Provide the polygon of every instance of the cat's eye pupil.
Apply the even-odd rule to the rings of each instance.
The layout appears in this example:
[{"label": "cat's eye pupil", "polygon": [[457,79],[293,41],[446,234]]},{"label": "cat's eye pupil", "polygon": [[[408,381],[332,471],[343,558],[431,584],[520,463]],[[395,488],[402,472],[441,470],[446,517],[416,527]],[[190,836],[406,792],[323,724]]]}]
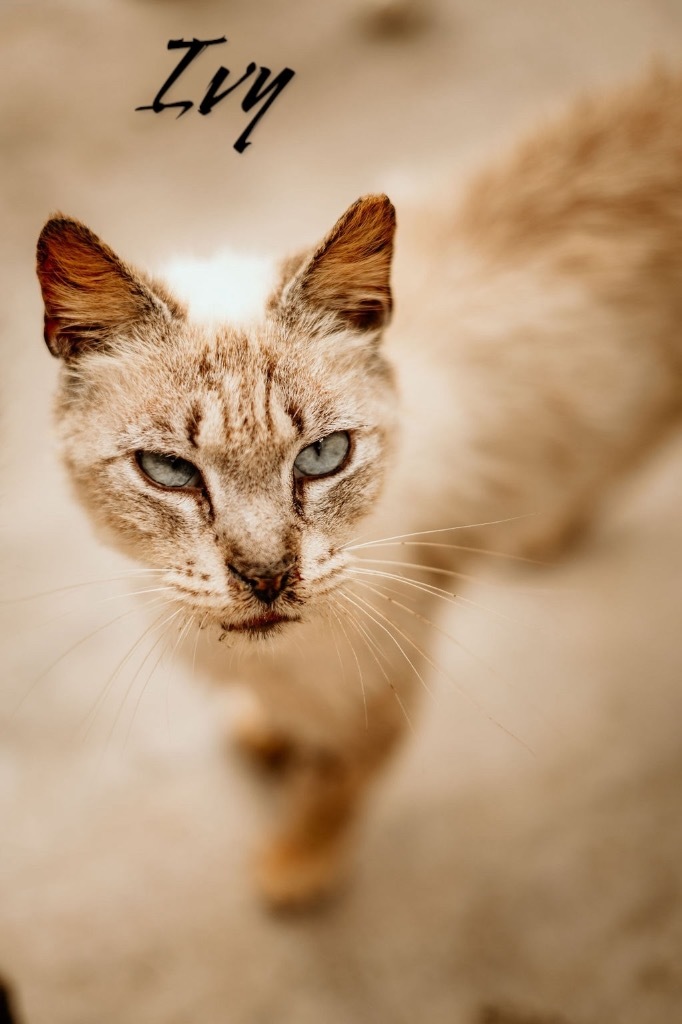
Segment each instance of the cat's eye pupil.
[{"label": "cat's eye pupil", "polygon": [[145,475],[155,483],[167,488],[198,487],[201,482],[201,474],[194,464],[178,456],[169,455],[148,451],[137,451],[136,456],[137,464]]},{"label": "cat's eye pupil", "polygon": [[340,469],[345,463],[350,447],[350,435],[345,431],[337,431],[312,443],[301,450],[294,462],[294,475],[298,478],[312,478],[330,475]]}]

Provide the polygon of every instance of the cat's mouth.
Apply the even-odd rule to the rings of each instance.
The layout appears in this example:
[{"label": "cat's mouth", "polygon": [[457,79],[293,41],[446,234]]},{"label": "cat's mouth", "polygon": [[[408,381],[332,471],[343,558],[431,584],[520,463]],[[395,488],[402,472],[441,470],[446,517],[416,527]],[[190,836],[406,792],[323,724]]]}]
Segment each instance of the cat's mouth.
[{"label": "cat's mouth", "polygon": [[270,612],[259,616],[236,623],[222,623],[221,626],[227,632],[242,632],[253,635],[265,634],[275,629],[281,625],[287,623],[299,621],[298,617],[285,616],[274,612]]}]

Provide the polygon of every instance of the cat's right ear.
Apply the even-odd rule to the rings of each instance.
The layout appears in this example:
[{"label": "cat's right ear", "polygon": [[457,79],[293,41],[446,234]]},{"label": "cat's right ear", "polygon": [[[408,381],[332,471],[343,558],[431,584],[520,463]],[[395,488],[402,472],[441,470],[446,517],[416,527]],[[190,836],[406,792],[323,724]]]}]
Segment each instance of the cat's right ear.
[{"label": "cat's right ear", "polygon": [[37,247],[37,272],[45,305],[44,335],[47,346],[54,356],[69,360],[96,348],[106,348],[107,342],[144,322],[168,322],[182,313],[168,296],[159,294],[149,281],[122,262],[111,249],[83,224],[71,218],[57,215],[47,222],[40,235]]}]

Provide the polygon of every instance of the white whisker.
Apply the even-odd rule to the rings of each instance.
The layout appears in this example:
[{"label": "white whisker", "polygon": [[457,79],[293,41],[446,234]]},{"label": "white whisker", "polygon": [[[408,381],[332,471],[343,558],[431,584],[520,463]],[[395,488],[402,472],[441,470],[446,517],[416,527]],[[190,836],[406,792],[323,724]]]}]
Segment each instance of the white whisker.
[{"label": "white whisker", "polygon": [[415,532],[392,536],[387,538],[381,538],[376,541],[370,541],[352,545],[346,548],[346,550],[356,550],[364,547],[371,546],[377,543],[385,543],[424,536],[467,529],[471,529],[503,524],[535,516],[542,513],[532,512],[519,515],[491,521],[481,522],[470,524],[459,525]]},{"label": "white whisker", "polygon": [[[518,736],[509,730],[496,719],[470,694],[460,686],[454,678],[440,665],[434,661],[409,637],[399,630],[401,634],[406,640],[424,659],[428,664],[451,682],[462,696],[468,701],[493,725],[523,746],[531,755],[535,756],[533,750]],[[395,605],[432,628],[446,636],[456,644],[462,646],[456,639],[441,629],[430,620],[385,594],[369,584],[356,580],[356,585],[364,587],[390,603]],[[354,595],[364,604],[371,608],[385,621],[390,621],[372,605],[359,595]]]},{"label": "white whisker", "polygon": [[[412,669],[424,688],[430,696],[435,697],[433,692],[426,682],[423,676],[419,671],[391,631],[369,612],[363,609],[357,601],[344,591],[340,591],[340,596],[344,598],[360,611],[364,611],[364,614],[388,635]],[[418,650],[409,638],[392,622],[384,616],[375,608],[356,594],[355,597],[368,607],[372,608],[377,614],[382,619],[395,629],[404,639]]]},{"label": "white whisker", "polygon": [[365,728],[369,728],[368,710],[364,678],[358,657],[354,647],[346,631],[341,618],[338,618],[339,625],[347,641],[349,647],[354,658],[357,667],[363,701],[365,720]]},{"label": "white whisker", "polygon": [[411,569],[417,571],[461,579],[490,587],[511,590],[520,593],[543,594],[562,592],[566,593],[563,589],[558,592],[556,588],[524,587],[511,583],[490,580],[453,570],[417,563],[386,559],[374,559],[361,557],[360,562],[372,565],[386,565]]},{"label": "white whisker", "polygon": [[99,633],[132,614],[156,605],[158,601],[164,599],[154,599],[148,604],[128,609],[119,615],[97,627],[85,636],[81,638],[64,651],[55,659],[34,679],[10,713],[10,720],[16,716],[35,689],[53,670],[56,666],[77,649]]},{"label": "white whisker", "polygon": [[[342,674],[343,684],[345,688],[347,685],[347,676],[345,663],[342,658],[341,651],[337,636],[332,627],[332,635],[338,659]],[[339,604],[338,603],[335,598],[332,597],[333,604],[330,604],[329,609],[330,615],[333,614],[336,621],[340,626],[339,616],[334,606]]]},{"label": "white whisker", "polygon": [[354,614],[346,609],[345,612],[348,616],[350,622],[360,633],[361,638],[364,642],[393,694],[399,706],[408,726],[410,731],[414,733],[414,727],[406,708],[400,696],[396,687],[390,679],[374,648],[384,657],[386,657],[368,632]]},{"label": "white whisker", "polygon": [[[141,590],[126,591],[118,594],[108,596],[89,603],[90,607],[94,608],[115,601],[133,598],[138,595],[145,595],[155,593],[170,592],[174,592],[174,588],[169,586],[153,588]],[[40,622],[40,629],[45,628],[65,617],[78,613],[80,608],[69,608]]]},{"label": "white whisker", "polygon": [[196,662],[199,639],[208,617],[210,613],[206,612],[198,625],[194,645],[192,661],[192,681],[194,681],[195,677]]},{"label": "white whisker", "polygon": [[349,566],[346,571],[358,574],[395,581],[401,584],[438,598],[456,606],[458,602],[466,604],[511,624],[528,629],[533,629],[543,632],[546,632],[534,624],[522,622],[495,609],[491,609],[471,599],[457,593],[451,592],[427,583],[396,574],[373,569]]},{"label": "white whisker", "polygon": [[372,548],[392,546],[445,549],[485,555],[502,559],[511,560],[533,565],[546,566],[550,564],[542,561],[521,555],[477,547],[464,545],[425,541],[393,540],[385,540],[366,543],[355,548]]},{"label": "white whisker", "polygon": [[104,687],[80,724],[80,730],[86,729],[81,738],[85,742],[94,724],[100,707],[105,700],[119,674],[141,644],[153,629],[157,628],[168,611],[168,606],[166,601],[162,599],[159,603],[166,605],[163,610],[151,624],[147,626],[116,666]]},{"label": "white whisker", "polygon": [[[128,698],[141,671],[147,661],[159,644],[165,640],[166,632],[170,624],[177,616],[182,614],[182,609],[177,609],[168,616],[161,624],[162,633],[156,639],[138,667],[135,671],[129,684],[125,691],[124,695],[107,736],[105,744],[105,751],[108,750],[115,730],[119,721]],[[157,660],[152,671],[156,668]]]},{"label": "white whisker", "polygon": [[[501,678],[486,662],[454,636],[414,610],[394,601],[395,605],[426,624],[451,641],[469,657],[489,673],[497,678]],[[547,717],[540,707],[526,696],[522,697],[524,703],[534,711],[542,721],[544,725],[559,735],[563,734]],[[401,591],[382,582],[377,585],[391,593],[398,594],[408,600]],[[473,602],[468,602],[476,608],[492,614],[497,614],[492,610]],[[393,577],[400,583],[410,583],[414,581],[405,580],[401,577]],[[367,575],[374,575],[375,570],[368,570]],[[511,619],[503,617],[513,624],[517,624]],[[374,592],[379,595],[379,591],[374,588]],[[508,685],[510,680],[502,680]],[[361,581],[357,580],[358,585],[363,585]],[[387,574],[390,579],[392,574]],[[430,590],[426,590],[427,595]],[[422,590],[421,586],[417,589]]]},{"label": "white whisker", "polygon": [[131,570],[109,577],[75,583],[44,591],[12,598],[6,598],[0,599],[0,605],[16,604],[60,594],[87,587],[109,584],[113,582],[126,581],[132,577],[153,574],[163,574],[168,570],[162,569],[143,569],[139,570]]},{"label": "white whisker", "polygon": [[[195,616],[193,613],[180,630],[174,646],[171,652],[170,661],[172,662],[176,652],[180,648],[192,625],[195,621]],[[164,688],[164,703],[167,732],[170,738],[170,717],[168,681],[166,677]],[[132,727],[132,719],[126,738],[126,744]],[[136,707],[139,706],[139,698]]]}]

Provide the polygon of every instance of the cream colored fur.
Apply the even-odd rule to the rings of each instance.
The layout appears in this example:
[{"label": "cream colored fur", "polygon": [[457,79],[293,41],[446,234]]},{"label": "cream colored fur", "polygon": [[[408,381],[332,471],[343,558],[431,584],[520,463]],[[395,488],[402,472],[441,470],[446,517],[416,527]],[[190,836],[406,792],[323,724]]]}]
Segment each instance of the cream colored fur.
[{"label": "cream colored fur", "polygon": [[[350,828],[366,788],[413,715],[428,655],[435,587],[453,588],[450,577],[419,574],[427,589],[411,589],[362,571],[391,568],[403,548],[353,548],[353,541],[501,521],[442,536],[445,541],[525,553],[556,550],[588,519],[608,483],[643,454],[679,414],[682,396],[682,79],[659,71],[620,96],[584,103],[474,182],[467,193],[401,212],[393,280],[395,311],[389,330],[393,210],[385,196],[366,197],[349,210],[317,249],[282,264],[277,276],[265,274],[261,312],[241,309],[228,324],[214,326],[227,308],[219,273],[230,274],[228,261],[184,274],[188,289],[168,288],[128,268],[80,224],[61,217],[48,222],[39,244],[39,272],[46,304],[46,340],[64,361],[57,419],[64,457],[79,494],[108,537],[154,568],[196,624],[212,636],[216,671],[226,677],[227,654],[236,643],[245,647],[239,674],[262,700],[267,717],[241,736],[254,752],[290,756],[290,803],[258,867],[261,890],[276,905],[307,901],[334,886],[346,862]],[[337,475],[296,485],[291,472],[300,449],[339,429],[352,435],[351,457]],[[140,450],[179,455],[201,469],[205,491],[164,491],[144,478],[133,455]],[[237,563],[258,577],[292,565],[290,580],[273,607],[291,620],[262,633],[251,628],[263,610],[252,591],[228,567]],[[409,557],[456,573],[467,551],[413,548]],[[246,293],[231,279],[227,306]],[[347,649],[353,644],[358,673],[350,673]],[[215,300],[207,287],[209,275],[219,287]]]}]

